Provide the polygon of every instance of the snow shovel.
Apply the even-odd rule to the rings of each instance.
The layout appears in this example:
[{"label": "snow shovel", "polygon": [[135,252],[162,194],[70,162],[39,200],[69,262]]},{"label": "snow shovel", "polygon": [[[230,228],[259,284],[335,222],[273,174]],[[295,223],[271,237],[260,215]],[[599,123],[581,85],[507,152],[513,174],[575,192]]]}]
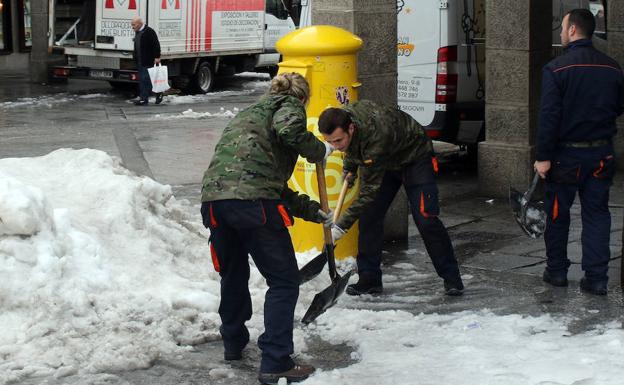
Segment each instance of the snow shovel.
[{"label": "snow shovel", "polygon": [[[331,283],[329,286],[315,296],[308,310],[302,319],[302,323],[307,324],[313,321],[336,303],[338,298],[344,291],[351,275],[353,271],[350,271],[343,276],[339,275],[336,269],[333,242],[330,228],[323,227],[325,244],[324,251],[328,264]],[[321,209],[326,212],[329,212],[329,208],[325,183],[325,176],[322,163],[317,163],[316,168]]]},{"label": "snow shovel", "polygon": [[[300,269],[300,274],[301,280],[300,285],[312,279],[321,273],[327,261],[327,256],[324,250]],[[346,182],[352,173],[349,173],[346,178],[341,190],[338,200],[336,208],[334,211],[333,220],[335,222],[339,216],[350,184]]]},{"label": "snow shovel", "polygon": [[538,238],[544,233],[546,225],[546,214],[543,208],[543,202],[531,201],[531,198],[540,178],[538,173],[536,173],[528,190],[523,194],[516,190],[510,186],[509,191],[509,201],[516,221],[522,230],[530,237],[534,239]]}]

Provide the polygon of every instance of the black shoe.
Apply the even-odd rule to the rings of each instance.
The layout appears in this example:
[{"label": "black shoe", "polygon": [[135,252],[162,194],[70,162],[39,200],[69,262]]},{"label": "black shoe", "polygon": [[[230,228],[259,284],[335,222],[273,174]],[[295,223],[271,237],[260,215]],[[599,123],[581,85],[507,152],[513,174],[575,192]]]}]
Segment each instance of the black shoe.
[{"label": "black shoe", "polygon": [[258,378],[261,384],[270,385],[275,385],[279,383],[280,378],[286,378],[288,383],[295,382],[300,382],[306,380],[313,372],[314,374],[315,369],[312,365],[302,364],[295,364],[295,366],[289,370],[279,373],[264,373],[260,372]]},{"label": "black shoe", "polygon": [[461,280],[461,278],[459,278],[459,280],[452,281],[448,280],[445,280],[444,283],[445,295],[450,296],[459,296],[463,295],[464,286]]},{"label": "black shoe", "polygon": [[543,281],[557,287],[564,287],[568,286],[568,281],[566,276],[564,275],[553,275],[547,270],[545,270],[543,274]]},{"label": "black shoe", "polygon": [[607,294],[607,281],[591,281],[584,277],[580,281],[580,286],[581,290],[587,292],[591,294],[598,295],[602,296]]},{"label": "black shoe", "polygon": [[346,294],[354,296],[358,295],[371,294],[378,294],[383,292],[383,288],[381,280],[372,279],[363,277],[360,277],[357,283],[355,284],[348,285],[346,289]]},{"label": "black shoe", "polygon": [[139,101],[135,101],[134,104],[135,105],[139,106],[143,106],[148,104],[148,101],[146,100],[137,100]]},{"label": "black shoe", "polygon": [[157,105],[161,103],[163,100],[163,93],[158,93],[156,96],[155,100],[155,104]]},{"label": "black shoe", "polygon": [[232,361],[241,360],[242,358],[242,351],[237,351],[233,352],[225,351],[224,354],[224,360],[227,361]]}]

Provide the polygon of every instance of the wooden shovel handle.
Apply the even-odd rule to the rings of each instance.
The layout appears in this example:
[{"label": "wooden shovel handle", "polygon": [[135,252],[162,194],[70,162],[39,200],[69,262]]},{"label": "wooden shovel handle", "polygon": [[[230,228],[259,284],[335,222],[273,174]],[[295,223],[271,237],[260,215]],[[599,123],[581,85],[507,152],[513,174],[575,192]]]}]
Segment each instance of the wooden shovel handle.
[{"label": "wooden shovel handle", "polygon": [[[316,170],[318,186],[319,194],[319,199],[322,211],[329,214],[330,208],[329,210],[328,198],[326,189],[325,174],[323,164],[320,162],[316,164]],[[325,245],[333,249],[333,243],[331,233],[331,229],[323,226],[324,232],[324,237]]]},{"label": "wooden shovel handle", "polygon": [[349,183],[347,182],[348,178],[350,178],[352,174],[348,173],[345,177],[338,200],[336,208],[335,208],[333,217],[333,221],[336,222],[340,214],[346,195],[349,188]]}]

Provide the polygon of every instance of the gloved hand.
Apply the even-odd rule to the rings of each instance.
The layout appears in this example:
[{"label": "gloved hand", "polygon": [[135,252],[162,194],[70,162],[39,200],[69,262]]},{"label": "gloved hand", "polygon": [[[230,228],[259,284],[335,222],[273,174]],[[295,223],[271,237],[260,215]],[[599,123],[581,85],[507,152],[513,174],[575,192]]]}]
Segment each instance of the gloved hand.
[{"label": "gloved hand", "polygon": [[333,243],[335,244],[338,240],[342,238],[346,232],[341,228],[334,224],[331,227],[331,231]]},{"label": "gloved hand", "polygon": [[357,177],[357,173],[347,170],[343,170],[342,177],[343,183],[347,183],[349,188],[352,188],[354,185]]},{"label": "gloved hand", "polygon": [[317,219],[318,223],[322,223],[324,227],[328,228],[332,227],[333,223],[333,210],[330,210],[329,213],[325,213],[325,212],[319,209],[317,213]]},{"label": "gloved hand", "polygon": [[335,149],[332,145],[327,142],[324,142],[326,151],[324,156],[323,161],[325,162],[330,155],[335,151]]}]

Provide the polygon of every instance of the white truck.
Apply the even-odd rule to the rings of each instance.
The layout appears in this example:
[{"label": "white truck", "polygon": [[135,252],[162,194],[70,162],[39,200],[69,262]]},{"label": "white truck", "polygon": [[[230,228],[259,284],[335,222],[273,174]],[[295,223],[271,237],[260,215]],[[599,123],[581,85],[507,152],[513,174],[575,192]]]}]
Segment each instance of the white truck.
[{"label": "white truck", "polygon": [[92,0],[72,1],[73,11],[81,10],[80,16],[63,36],[57,39],[58,27],[54,27],[61,15],[69,12],[65,1],[63,7],[54,0],[49,0],[50,51],[66,56],[68,64],[56,66],[50,72],[54,78],[75,78],[105,80],[116,86],[122,86],[138,82],[138,74],[133,59],[134,33],[129,23],[133,17],[139,16],[156,31],[160,41],[162,63],[168,66],[170,80],[173,86],[188,92],[208,93],[214,84],[215,76],[228,75],[252,70],[276,73],[280,57],[275,48],[275,42],[286,33],[295,29],[295,25],[285,5],[284,0]]}]

